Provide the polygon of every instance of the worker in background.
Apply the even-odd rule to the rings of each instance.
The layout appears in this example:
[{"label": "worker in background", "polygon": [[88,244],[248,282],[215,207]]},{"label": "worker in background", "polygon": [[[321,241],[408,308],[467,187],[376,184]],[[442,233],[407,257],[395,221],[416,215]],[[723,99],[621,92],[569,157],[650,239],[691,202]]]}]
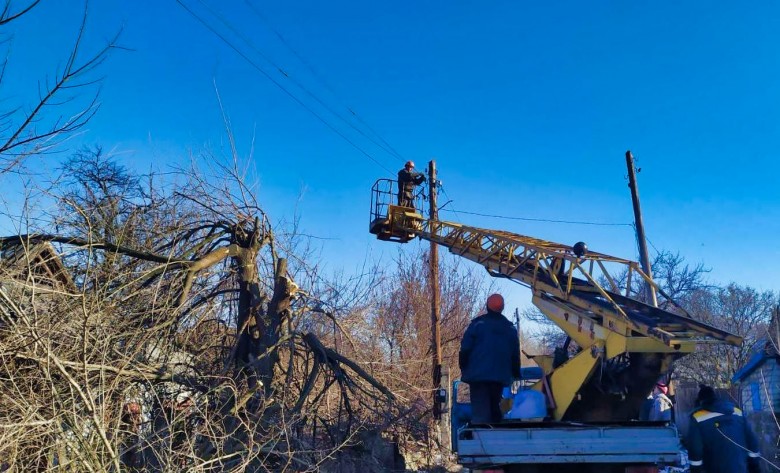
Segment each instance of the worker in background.
[{"label": "worker in background", "polygon": [[760,469],[757,439],[744,418],[741,411],[731,402],[718,399],[712,387],[700,385],[700,390],[696,399],[697,407],[691,416],[688,444],[691,473],[758,473]]},{"label": "worker in background", "polygon": [[668,396],[669,387],[665,384],[660,382],[654,387],[653,394],[653,403],[649,413],[649,421],[672,421],[672,412],[673,404],[671,400]]},{"label": "worker in background", "polygon": [[500,421],[502,417],[500,403],[503,388],[511,385],[514,380],[520,378],[520,352],[516,328],[502,314],[504,307],[504,298],[497,293],[488,297],[486,304],[486,313],[475,318],[468,327],[462,340],[459,355],[459,362],[462,380],[469,384],[472,410],[472,423],[491,423]]},{"label": "worker in background", "polygon": [[427,180],[423,174],[414,171],[414,161],[407,161],[403,169],[398,172],[398,205],[401,206],[414,208],[414,187],[421,184]]}]

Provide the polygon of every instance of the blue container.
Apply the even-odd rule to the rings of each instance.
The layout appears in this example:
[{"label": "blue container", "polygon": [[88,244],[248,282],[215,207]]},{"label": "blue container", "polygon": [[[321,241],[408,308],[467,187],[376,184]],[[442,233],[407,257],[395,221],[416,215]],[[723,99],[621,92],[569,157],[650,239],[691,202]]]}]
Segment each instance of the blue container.
[{"label": "blue container", "polygon": [[541,420],[547,415],[546,400],[543,394],[538,391],[530,389],[524,389],[517,392],[512,398],[513,401],[511,410],[506,414],[505,418],[519,420]]}]

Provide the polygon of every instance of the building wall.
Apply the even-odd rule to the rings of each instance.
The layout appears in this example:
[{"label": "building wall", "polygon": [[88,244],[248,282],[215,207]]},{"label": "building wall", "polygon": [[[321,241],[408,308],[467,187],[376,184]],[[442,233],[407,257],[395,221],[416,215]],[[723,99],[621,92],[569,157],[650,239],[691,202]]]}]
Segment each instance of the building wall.
[{"label": "building wall", "polygon": [[[767,460],[777,463],[780,459],[780,428],[777,423],[780,416],[780,364],[775,360],[770,359],[765,362],[745,379],[740,383],[743,410],[749,423],[759,439],[761,453]],[[762,471],[768,473],[775,470],[764,462]]]},{"label": "building wall", "polygon": [[754,412],[770,411],[780,412],[780,367],[776,360],[768,360],[741,382],[741,395],[743,403],[743,409],[747,415]]}]

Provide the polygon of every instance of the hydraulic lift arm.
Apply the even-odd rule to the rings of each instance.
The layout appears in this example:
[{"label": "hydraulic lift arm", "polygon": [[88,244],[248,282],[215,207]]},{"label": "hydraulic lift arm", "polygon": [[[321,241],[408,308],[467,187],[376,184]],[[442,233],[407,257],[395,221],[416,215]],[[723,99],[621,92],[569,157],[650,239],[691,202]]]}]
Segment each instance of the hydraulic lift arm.
[{"label": "hydraulic lift arm", "polygon": [[[427,220],[414,209],[383,203],[375,184],[370,231],[382,240],[406,242],[415,237],[435,242],[457,255],[484,266],[492,276],[507,278],[529,287],[533,293],[533,303],[581,347],[581,351],[562,364],[554,366],[552,357],[534,357],[547,375],[546,383],[541,381],[534,387],[548,396],[555,420],[600,421],[626,420],[634,418],[639,406],[660,376],[668,370],[673,360],[693,351],[698,343],[717,343],[742,344],[740,337],[695,320],[671,300],[656,283],[643,272],[637,262],[591,251],[581,242],[571,246],[499,230],[482,229],[450,222]],[[676,308],[675,312],[661,309],[632,298],[630,291],[632,280],[637,278],[652,287]]]}]

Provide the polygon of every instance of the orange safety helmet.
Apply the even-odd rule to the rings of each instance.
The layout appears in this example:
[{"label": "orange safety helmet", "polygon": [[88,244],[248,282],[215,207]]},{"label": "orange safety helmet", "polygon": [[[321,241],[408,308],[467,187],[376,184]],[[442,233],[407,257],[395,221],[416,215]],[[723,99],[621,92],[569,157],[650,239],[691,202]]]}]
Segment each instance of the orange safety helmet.
[{"label": "orange safety helmet", "polygon": [[491,295],[487,298],[486,307],[488,311],[501,313],[504,308],[504,300],[501,295],[496,293]]},{"label": "orange safety helmet", "polygon": [[407,169],[414,168],[415,166],[414,162],[410,160],[406,162],[404,167]]}]

